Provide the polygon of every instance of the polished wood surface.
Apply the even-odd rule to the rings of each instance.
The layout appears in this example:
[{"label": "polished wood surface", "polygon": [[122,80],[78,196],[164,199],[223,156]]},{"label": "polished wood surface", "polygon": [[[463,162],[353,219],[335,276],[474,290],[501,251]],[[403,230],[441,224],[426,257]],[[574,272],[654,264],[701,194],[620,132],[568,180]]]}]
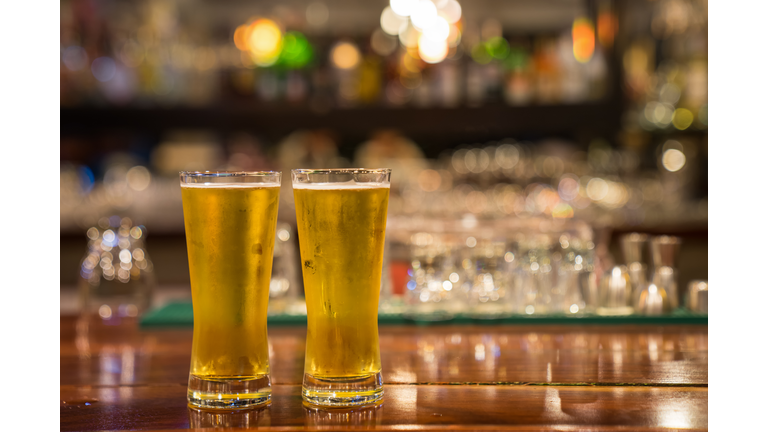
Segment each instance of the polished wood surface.
[{"label": "polished wood surface", "polygon": [[70,317],[61,318],[61,430],[169,430],[182,428],[221,426],[243,427],[266,426],[284,430],[334,426],[357,428],[480,429],[545,430],[555,427],[564,430],[654,430],[668,428],[707,429],[707,394],[708,338],[706,326],[417,326],[379,327],[386,398],[380,407],[348,411],[320,411],[303,408],[300,397],[305,331],[303,327],[274,327],[269,329],[274,400],[267,409],[213,414],[186,408],[186,388],[191,348],[191,328],[140,330],[133,321],[117,325],[85,324]]}]

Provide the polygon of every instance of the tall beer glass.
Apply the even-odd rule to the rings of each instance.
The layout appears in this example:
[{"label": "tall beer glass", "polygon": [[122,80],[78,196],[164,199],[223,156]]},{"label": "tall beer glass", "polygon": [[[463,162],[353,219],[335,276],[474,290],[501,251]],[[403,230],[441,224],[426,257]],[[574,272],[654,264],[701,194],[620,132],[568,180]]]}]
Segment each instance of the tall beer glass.
[{"label": "tall beer glass", "polygon": [[191,362],[187,396],[190,406],[204,408],[247,408],[269,402],[271,393],[267,335],[267,310],[279,198],[280,172],[182,172],[180,176],[194,315],[194,327]]},{"label": "tall beer glass", "polygon": [[302,396],[309,404],[325,406],[353,406],[374,403],[382,398],[382,383],[377,321],[389,190],[390,169],[338,169],[334,170],[293,170],[292,175],[307,312],[308,326]]}]

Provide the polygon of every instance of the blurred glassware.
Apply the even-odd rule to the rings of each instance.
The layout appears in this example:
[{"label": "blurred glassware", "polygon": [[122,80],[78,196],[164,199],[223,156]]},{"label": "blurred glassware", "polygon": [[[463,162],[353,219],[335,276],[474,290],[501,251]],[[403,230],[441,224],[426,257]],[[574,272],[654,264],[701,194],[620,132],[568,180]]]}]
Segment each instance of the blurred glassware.
[{"label": "blurred glassware", "polygon": [[670,304],[669,298],[666,292],[663,288],[658,288],[655,284],[651,283],[652,284],[647,284],[641,289],[635,304],[635,312],[645,315],[659,315],[670,312],[672,308]]},{"label": "blurred glassware", "polygon": [[669,299],[670,306],[674,310],[679,306],[678,295],[677,276],[677,272],[673,267],[663,266],[655,269],[652,281],[659,289],[665,291]]},{"label": "blurred glassware", "polygon": [[647,263],[643,258],[643,253],[648,237],[646,234],[634,233],[630,233],[620,237],[620,243],[626,266],[634,262],[643,263]]},{"label": "blurred glassware", "polygon": [[[506,253],[512,253],[502,237],[494,236],[495,230],[486,230],[486,232],[467,237],[464,243],[469,250],[470,259],[472,266],[466,273],[465,280],[471,285],[467,294],[467,315],[473,318],[484,319],[492,319],[506,317],[512,315],[513,281],[511,277],[511,261]],[[459,287],[462,278],[460,272],[451,272],[445,285],[454,284]]]},{"label": "blurred glassware", "polygon": [[585,304],[585,312],[591,313],[596,311],[599,306],[599,294],[597,278],[597,273],[593,271],[583,271],[578,274],[577,283],[583,300]]},{"label": "blurred glassware", "polygon": [[119,324],[122,319],[138,317],[149,307],[155,283],[153,267],[145,246],[146,229],[142,226],[135,226],[128,217],[111,216],[100,218],[98,227],[92,227],[87,230],[88,249],[80,265],[80,312],[82,317],[100,319],[107,324]]},{"label": "blurred glassware", "polygon": [[454,303],[455,295],[453,284],[450,280],[450,274],[455,273],[454,256],[455,247],[451,244],[451,239],[444,231],[438,221],[431,221],[433,228],[430,232],[421,230],[413,233],[410,237],[411,265],[409,272],[410,279],[407,284],[406,305],[406,311],[405,315],[412,319],[427,321],[438,321],[451,319],[455,315],[456,307]]},{"label": "blurred glassware", "polygon": [[705,280],[694,280],[689,282],[688,286],[686,302],[686,307],[690,310],[695,312],[706,313],[708,312],[708,282]]},{"label": "blurred glassware", "polygon": [[599,306],[596,311],[598,315],[610,316],[629,315],[633,313],[631,290],[631,283],[626,266],[614,266],[613,268],[605,272],[600,282],[599,299]]},{"label": "blurred glassware", "polygon": [[620,237],[619,241],[632,286],[632,293],[633,303],[637,304],[641,291],[647,286],[647,275],[648,267],[643,257],[643,252],[648,239],[647,234],[631,233]]},{"label": "blurred glassware", "polygon": [[306,304],[300,299],[297,266],[298,260],[292,227],[288,223],[278,222],[276,232],[271,281],[270,280],[268,315],[293,314],[306,314]]},{"label": "blurred glassware", "polygon": [[651,253],[653,260],[654,267],[667,267],[676,268],[677,260],[682,240],[678,237],[662,235],[664,236],[657,236],[652,238],[650,243],[651,247]]},{"label": "blurred glassware", "polygon": [[654,272],[652,282],[658,287],[664,289],[669,297],[672,309],[676,309],[680,303],[680,295],[677,284],[677,269],[676,265],[682,240],[678,237],[668,236],[657,236],[652,238],[650,243],[654,266]]}]

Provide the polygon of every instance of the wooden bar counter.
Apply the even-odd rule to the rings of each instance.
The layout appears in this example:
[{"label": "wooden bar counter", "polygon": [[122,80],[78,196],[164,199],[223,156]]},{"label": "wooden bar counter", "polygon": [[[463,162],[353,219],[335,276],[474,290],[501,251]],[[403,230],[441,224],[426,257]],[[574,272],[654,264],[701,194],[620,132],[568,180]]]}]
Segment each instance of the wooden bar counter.
[{"label": "wooden bar counter", "polygon": [[327,429],[440,430],[593,430],[604,431],[707,429],[708,326],[658,325],[609,326],[605,325],[507,325],[379,326],[385,392],[383,403],[376,407],[347,410],[319,410],[303,407],[300,395],[306,332],[304,327],[269,327],[273,397],[270,406],[256,410],[214,412],[189,409],[185,401],[192,339],[192,328],[141,329],[131,320],[112,325],[79,322],[75,317],[61,317],[60,430],[65,431],[114,430],[166,430],[215,427],[268,428],[279,430]]}]

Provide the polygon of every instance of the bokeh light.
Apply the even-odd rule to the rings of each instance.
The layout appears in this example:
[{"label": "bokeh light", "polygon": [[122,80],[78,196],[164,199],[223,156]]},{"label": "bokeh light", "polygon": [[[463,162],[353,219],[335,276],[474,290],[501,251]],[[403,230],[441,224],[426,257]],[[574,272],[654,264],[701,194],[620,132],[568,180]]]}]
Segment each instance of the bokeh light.
[{"label": "bokeh light", "polygon": [[305,13],[305,17],[309,25],[316,28],[321,28],[325,27],[328,21],[329,15],[329,11],[327,6],[322,2],[313,2],[307,6]]},{"label": "bokeh light", "polygon": [[312,47],[306,38],[301,32],[291,31],[286,33],[283,39],[283,46],[278,60],[276,64],[291,69],[299,69],[308,65],[312,59],[313,55]]},{"label": "bokeh light", "polygon": [[351,69],[357,66],[360,62],[360,53],[357,47],[350,42],[341,42],[335,45],[331,52],[331,59],[334,66],[340,69]]},{"label": "bokeh light", "polygon": [[690,110],[683,108],[677,108],[674,112],[672,118],[672,123],[676,129],[680,130],[684,130],[691,126],[693,122],[694,118],[693,114]]},{"label": "bokeh light", "polygon": [[110,80],[115,76],[116,70],[116,65],[114,61],[109,57],[99,57],[94,60],[91,66],[91,70],[94,76],[98,81],[102,82],[106,82]]},{"label": "bokeh light", "polygon": [[609,189],[608,183],[604,180],[600,178],[593,178],[588,182],[586,191],[589,198],[594,201],[598,201],[601,200],[607,196]]},{"label": "bokeh light", "polygon": [[382,12],[380,19],[380,24],[383,31],[390,35],[396,36],[400,33],[401,27],[407,25],[408,21],[408,18],[397,14],[390,6],[386,6]]},{"label": "bokeh light", "polygon": [[382,29],[375,29],[370,40],[371,47],[378,55],[387,56],[393,53],[398,48],[398,39],[385,33]]},{"label": "bokeh light", "polygon": [[69,70],[74,71],[78,71],[82,69],[86,66],[88,61],[88,57],[86,51],[82,47],[78,46],[71,46],[63,50],[62,55],[62,60],[64,64]]},{"label": "bokeh light", "polygon": [[438,63],[444,60],[448,53],[448,45],[445,40],[437,41],[429,38],[423,33],[419,38],[418,45],[420,58],[427,63],[433,64]]},{"label": "bokeh light", "polygon": [[415,6],[410,15],[411,21],[414,27],[421,30],[427,29],[434,25],[434,21],[438,18],[437,9],[434,3],[429,0],[420,0]]},{"label": "bokeh light", "polygon": [[281,52],[283,39],[280,27],[273,20],[262,18],[254,21],[250,26],[247,36],[247,45],[254,61],[259,66],[269,66],[275,63],[278,59]]},{"label": "bokeh light", "polygon": [[418,0],[390,0],[390,6],[393,11],[397,14],[403,17],[409,17],[414,10],[419,2]]},{"label": "bokeh light", "polygon": [[598,39],[601,45],[607,47],[611,47],[616,33],[618,29],[618,21],[616,15],[609,10],[605,10],[599,14],[597,21],[597,29]]},{"label": "bokeh light", "polygon": [[450,34],[450,25],[446,19],[442,17],[438,16],[433,22],[433,24],[428,28],[423,29],[423,35],[427,38],[434,41],[442,42],[447,40]]},{"label": "bokeh light", "polygon": [[448,0],[438,7],[438,14],[447,20],[448,23],[453,24],[457,22],[461,19],[462,14],[462,10],[460,4],[455,0]]},{"label": "bokeh light", "polygon": [[142,191],[146,189],[149,185],[151,181],[151,173],[146,167],[142,166],[135,166],[128,170],[126,177],[127,182],[129,186],[132,189],[136,191]]},{"label": "bokeh light", "polygon": [[594,27],[591,21],[585,18],[579,18],[574,21],[572,29],[573,49],[573,53],[576,60],[581,63],[586,63],[591,59],[594,53],[595,45],[595,32]]},{"label": "bokeh light", "polygon": [[683,152],[677,149],[673,148],[665,151],[662,156],[662,164],[665,169],[671,172],[676,172],[682,169],[686,162],[686,158]]}]

